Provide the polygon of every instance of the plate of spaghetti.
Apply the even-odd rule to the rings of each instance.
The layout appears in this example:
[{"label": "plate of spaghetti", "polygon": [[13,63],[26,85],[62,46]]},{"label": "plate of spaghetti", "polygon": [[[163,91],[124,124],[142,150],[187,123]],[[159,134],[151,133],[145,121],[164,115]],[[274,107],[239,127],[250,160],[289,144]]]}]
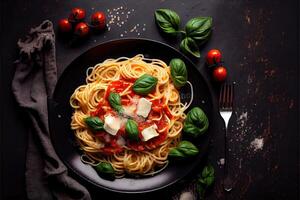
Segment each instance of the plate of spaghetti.
[{"label": "plate of spaghetti", "polygon": [[145,39],[124,39],[106,42],[87,51],[74,60],[64,71],[57,84],[53,97],[49,102],[51,138],[57,153],[67,166],[78,175],[87,181],[99,187],[117,192],[128,193],[138,193],[154,191],[165,187],[177,182],[195,169],[206,151],[208,145],[210,132],[212,107],[210,92],[204,78],[191,61],[175,49],[163,43]]}]

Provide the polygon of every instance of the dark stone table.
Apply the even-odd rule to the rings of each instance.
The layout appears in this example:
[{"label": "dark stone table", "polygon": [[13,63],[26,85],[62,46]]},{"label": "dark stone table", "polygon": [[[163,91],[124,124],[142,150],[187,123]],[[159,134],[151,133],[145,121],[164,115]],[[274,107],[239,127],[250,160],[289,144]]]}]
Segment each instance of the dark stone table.
[{"label": "dark stone table", "polygon": [[[230,128],[229,141],[231,160],[230,173],[235,182],[235,187],[231,193],[224,194],[221,184],[223,170],[221,162],[224,157],[223,142],[222,121],[218,117],[214,125],[216,129],[206,162],[212,163],[216,170],[217,179],[213,189],[209,191],[207,199],[299,199],[299,65],[299,2],[294,0],[253,1],[239,0],[219,0],[193,1],[157,0],[123,1],[119,0],[109,1],[97,1],[25,0],[1,1],[1,111],[1,176],[1,199],[26,199],[24,178],[25,158],[28,123],[23,112],[18,108],[11,92],[11,82],[14,71],[13,62],[17,56],[16,41],[27,33],[30,28],[39,24],[45,19],[50,19],[56,24],[59,19],[67,16],[72,7],[80,6],[86,9],[89,15],[96,10],[101,10],[107,13],[108,21],[115,16],[120,18],[120,22],[110,23],[107,31],[98,35],[94,35],[82,45],[72,48],[62,41],[57,41],[57,62],[60,73],[76,57],[91,47],[108,40],[125,37],[149,38],[167,43],[177,48],[179,43],[162,36],[155,25],[153,14],[156,8],[168,8],[176,10],[181,17],[183,24],[191,17],[200,16],[212,16],[214,27],[213,35],[207,44],[201,47],[201,54],[205,55],[210,48],[219,48],[223,53],[224,59],[230,75],[228,79],[236,82],[235,109]],[[213,83],[204,65],[204,56],[194,62],[205,76],[214,94],[218,91],[217,85]],[[159,195],[160,199],[168,199],[168,190],[152,194],[147,197]],[[88,185],[94,197],[99,198],[105,194]]]}]

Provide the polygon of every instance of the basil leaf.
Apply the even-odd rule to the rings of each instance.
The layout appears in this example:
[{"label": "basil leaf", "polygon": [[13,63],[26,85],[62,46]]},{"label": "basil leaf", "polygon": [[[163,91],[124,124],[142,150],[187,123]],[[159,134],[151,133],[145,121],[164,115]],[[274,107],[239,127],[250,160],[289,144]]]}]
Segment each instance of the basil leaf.
[{"label": "basil leaf", "polygon": [[210,165],[204,167],[201,176],[202,174],[202,177],[214,176],[214,168]]},{"label": "basil leaf", "polygon": [[194,56],[200,58],[200,52],[196,42],[191,38],[189,37],[187,37],[183,39],[180,44],[180,48],[183,53]]},{"label": "basil leaf", "polygon": [[94,167],[98,174],[101,175],[102,175],[108,178],[114,178],[115,176],[115,171],[111,164],[107,162],[100,162],[99,164]]},{"label": "basil leaf", "polygon": [[175,86],[175,87],[179,88],[185,85],[187,81],[187,71],[185,63],[180,59],[179,58],[175,58],[171,60],[169,66],[170,64],[171,78],[172,80]]},{"label": "basil leaf", "polygon": [[197,41],[198,43],[201,42],[206,41],[209,36],[211,33],[212,22],[212,18],[210,17],[195,17],[197,18],[193,18],[188,21],[185,27],[185,29],[187,36],[192,38],[192,39]]},{"label": "basil leaf", "polygon": [[210,165],[206,166],[205,166],[202,172],[201,176],[199,180],[199,182],[203,184],[207,187],[212,185],[214,181],[215,178],[214,173],[214,168]]},{"label": "basil leaf", "polygon": [[184,155],[189,156],[193,156],[198,154],[199,152],[198,148],[195,145],[188,141],[181,141],[178,146],[179,147],[177,147],[179,151],[181,151]]},{"label": "basil leaf", "polygon": [[157,78],[147,74],[145,74],[141,76],[141,77],[136,80],[133,86],[133,91],[138,94],[143,95],[145,95],[151,92],[155,89],[158,80]]},{"label": "basil leaf", "polygon": [[199,137],[197,136],[201,135],[207,131],[209,124],[208,118],[201,108],[197,107],[195,107],[189,111],[185,120],[183,130],[187,133],[194,137]]},{"label": "basil leaf", "polygon": [[192,37],[197,43],[199,45],[200,45],[206,42],[209,38],[211,34],[212,30],[210,30],[212,29],[208,30],[205,32],[204,32],[202,36]]},{"label": "basil leaf", "polygon": [[198,154],[199,152],[198,148],[195,145],[188,141],[181,141],[178,146],[170,149],[169,154],[170,157],[174,157],[181,158],[194,156]]},{"label": "basil leaf", "polygon": [[210,176],[205,178],[200,179],[200,182],[203,184],[207,186],[207,187],[212,185],[214,181],[214,176]]},{"label": "basil leaf", "polygon": [[139,135],[138,137],[139,133],[137,123],[133,120],[132,119],[128,119],[126,123],[125,128],[127,134],[129,138],[129,139],[134,140],[139,140]]},{"label": "basil leaf", "polygon": [[123,112],[123,108],[121,104],[121,98],[119,94],[117,93],[111,92],[109,95],[109,100],[110,106],[114,109],[119,113]]},{"label": "basil leaf", "polygon": [[196,189],[199,195],[199,199],[201,200],[204,199],[205,195],[205,188],[201,185],[203,184],[197,184]]},{"label": "basil leaf", "polygon": [[185,157],[184,153],[183,153],[179,150],[176,148],[171,148],[169,152],[169,155],[167,156],[173,157],[184,158]]},{"label": "basil leaf", "polygon": [[176,35],[179,29],[180,18],[176,12],[169,9],[157,9],[155,12],[155,19],[157,24],[163,32],[168,33],[166,34]]},{"label": "basil leaf", "polygon": [[99,131],[103,130],[103,125],[104,125],[100,118],[98,117],[86,117],[84,120],[85,123],[94,131]]}]

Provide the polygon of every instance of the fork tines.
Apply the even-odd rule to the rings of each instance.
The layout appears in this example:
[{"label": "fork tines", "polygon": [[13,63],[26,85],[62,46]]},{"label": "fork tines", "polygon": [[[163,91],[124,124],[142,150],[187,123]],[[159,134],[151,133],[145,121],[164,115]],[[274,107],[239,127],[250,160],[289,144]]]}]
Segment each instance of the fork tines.
[{"label": "fork tines", "polygon": [[233,84],[229,83],[224,83],[221,87],[219,99],[219,108],[222,109],[232,109],[233,105]]}]

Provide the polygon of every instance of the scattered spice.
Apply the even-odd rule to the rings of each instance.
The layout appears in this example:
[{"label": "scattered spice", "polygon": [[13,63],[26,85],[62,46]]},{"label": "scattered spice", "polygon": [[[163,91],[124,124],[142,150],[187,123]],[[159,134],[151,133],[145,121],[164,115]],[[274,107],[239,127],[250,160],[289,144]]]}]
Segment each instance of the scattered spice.
[{"label": "scattered spice", "polygon": [[132,26],[128,26],[128,24],[130,16],[134,14],[135,10],[136,9],[130,9],[124,6],[121,6],[119,7],[107,9],[107,31],[111,31],[112,29],[121,28],[125,26],[123,25],[127,25],[128,29],[124,30],[120,35],[120,37],[125,37],[128,35],[133,36],[133,34],[139,36],[141,35],[141,33],[146,31],[146,24],[140,25],[142,24],[136,23],[138,24],[133,24]]},{"label": "scattered spice", "polygon": [[[121,27],[128,21],[130,13],[130,11],[127,12],[127,14],[125,14],[127,10],[127,8],[122,6],[119,7],[110,9],[107,9],[107,19],[108,17],[107,27],[109,32],[111,29],[112,28],[118,26],[116,27]],[[135,10],[133,9],[132,9],[133,11]]]}]

